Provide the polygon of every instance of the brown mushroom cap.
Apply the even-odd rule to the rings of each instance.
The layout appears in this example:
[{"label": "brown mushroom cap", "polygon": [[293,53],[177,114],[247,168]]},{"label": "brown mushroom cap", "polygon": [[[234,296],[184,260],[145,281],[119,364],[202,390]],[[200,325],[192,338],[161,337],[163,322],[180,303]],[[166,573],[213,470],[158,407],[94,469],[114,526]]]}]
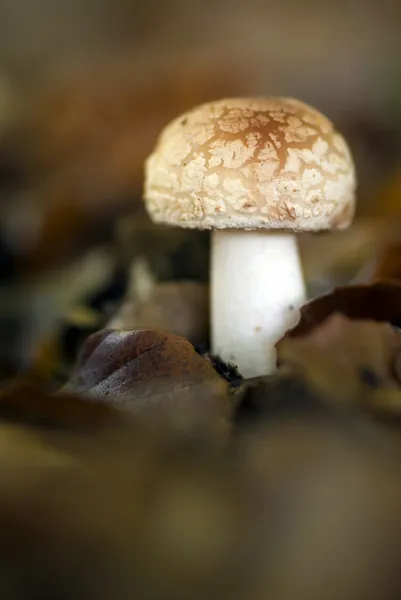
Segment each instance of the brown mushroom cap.
[{"label": "brown mushroom cap", "polygon": [[332,229],[344,229],[350,225],[354,214],[356,181],[355,170],[351,154],[345,141],[325,116],[302,102],[286,98],[238,98],[217,101],[199,106],[176,119],[163,130],[154,151],[146,161],[145,198],[148,212],[154,221],[183,227],[205,229],[269,229],[314,231]]}]

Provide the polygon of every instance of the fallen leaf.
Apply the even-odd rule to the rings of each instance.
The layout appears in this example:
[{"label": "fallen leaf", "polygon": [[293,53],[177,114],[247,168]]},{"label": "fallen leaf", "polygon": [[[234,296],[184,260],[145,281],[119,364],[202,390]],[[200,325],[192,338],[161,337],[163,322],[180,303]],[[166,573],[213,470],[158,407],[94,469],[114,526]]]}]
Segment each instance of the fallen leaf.
[{"label": "fallen leaf", "polygon": [[292,416],[319,415],[324,412],[326,407],[316,393],[309,387],[303,378],[293,373],[283,373],[279,371],[273,375],[258,377],[253,380],[243,380],[236,395],[235,422],[237,426],[241,428],[250,424],[266,422],[271,422]]},{"label": "fallen leaf", "polygon": [[64,389],[93,398],[100,398],[115,406],[131,410],[136,414],[150,415],[159,420],[167,420],[179,427],[201,429],[205,426],[214,429],[225,428],[231,410],[228,395],[228,383],[217,374],[210,362],[199,355],[188,341],[176,335],[149,330],[121,331],[107,329],[91,335],[85,343],[70,379]]},{"label": "fallen leaf", "polygon": [[390,323],[396,327],[401,327],[401,283],[395,282],[380,282],[372,284],[339,287],[330,293],[316,298],[305,304],[300,310],[300,318],[298,324],[286,333],[283,339],[304,336],[318,326],[331,315],[335,313],[340,313],[351,319],[362,320],[371,320]]},{"label": "fallen leaf", "polygon": [[[401,413],[401,392],[399,375],[396,368],[401,356],[401,334],[393,328],[390,324],[364,320],[353,320],[335,312],[305,334],[294,337],[284,337],[277,345],[278,364],[305,380],[307,385],[321,398],[335,407],[348,407],[384,411],[392,405],[393,409],[398,406],[397,412]],[[391,401],[386,397],[390,394]]]},{"label": "fallen leaf", "polygon": [[67,392],[56,395],[49,393],[43,386],[35,382],[27,382],[16,378],[0,391],[0,422],[4,421],[47,429],[84,431],[106,426],[109,428],[120,425],[123,421],[121,413],[112,407],[100,402],[90,402],[85,398]]}]

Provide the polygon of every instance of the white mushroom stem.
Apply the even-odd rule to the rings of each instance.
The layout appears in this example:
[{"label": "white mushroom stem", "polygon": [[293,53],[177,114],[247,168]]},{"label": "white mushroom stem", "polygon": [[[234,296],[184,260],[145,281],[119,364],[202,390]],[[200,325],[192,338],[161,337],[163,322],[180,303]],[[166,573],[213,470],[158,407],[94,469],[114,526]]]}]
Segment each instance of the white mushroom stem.
[{"label": "white mushroom stem", "polygon": [[299,317],[299,308],[305,301],[305,288],[295,235],[284,233],[247,231],[241,230],[215,230],[212,234],[211,309],[211,317],[212,329],[211,333],[212,351],[226,361],[231,361],[237,365],[241,374],[245,377],[253,377],[270,374],[276,370],[276,354],[274,346],[287,329],[295,325]]}]

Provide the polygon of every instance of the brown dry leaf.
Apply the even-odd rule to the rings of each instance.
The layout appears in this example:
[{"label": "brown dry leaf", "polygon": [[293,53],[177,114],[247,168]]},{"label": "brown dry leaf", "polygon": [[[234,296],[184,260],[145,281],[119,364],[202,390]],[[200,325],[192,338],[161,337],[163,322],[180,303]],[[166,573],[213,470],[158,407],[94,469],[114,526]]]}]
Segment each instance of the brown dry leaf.
[{"label": "brown dry leaf", "polygon": [[195,345],[206,345],[209,333],[209,289],[207,285],[194,282],[169,282],[165,283],[155,283],[143,297],[137,298],[128,298],[109,324],[110,328],[127,330],[152,328],[158,330],[163,330],[185,338]]},{"label": "brown dry leaf", "polygon": [[197,430],[225,428],[230,412],[227,383],[216,372],[209,361],[201,357],[187,340],[172,334],[148,330],[122,331],[108,329],[96,333],[90,336],[84,345],[72,375],[64,389],[95,398],[99,398],[122,408],[127,408],[138,414],[150,415],[158,420],[167,420],[177,427],[193,427]]},{"label": "brown dry leaf", "polygon": [[401,327],[401,283],[395,282],[380,282],[371,284],[340,287],[328,294],[316,298],[305,304],[300,311],[300,319],[297,325],[286,333],[284,338],[292,338],[306,335],[330,316],[335,313],[340,313],[352,319],[361,320],[371,320],[390,323],[396,327]]},{"label": "brown dry leaf", "polygon": [[112,407],[100,402],[90,402],[86,399],[75,394],[65,393],[54,395],[46,391],[43,386],[34,381],[24,380],[23,378],[14,380],[0,391],[0,421],[6,421],[43,428],[70,430],[89,430],[101,427],[119,426],[123,421],[121,413]]},{"label": "brown dry leaf", "polygon": [[377,323],[373,321],[355,321],[335,312],[307,334],[295,337],[286,337],[277,344],[278,363],[305,379],[310,387],[321,397],[327,399],[335,406],[362,406],[386,410],[386,406],[390,405],[392,411],[401,412],[401,391],[396,366],[401,358],[401,335],[387,323]]},{"label": "brown dry leaf", "polygon": [[295,416],[321,415],[327,413],[327,407],[323,405],[315,391],[308,387],[307,382],[295,373],[279,371],[273,375],[255,378],[242,381],[233,395],[235,401],[235,425],[241,429],[251,424],[268,422],[273,423],[280,419]]}]

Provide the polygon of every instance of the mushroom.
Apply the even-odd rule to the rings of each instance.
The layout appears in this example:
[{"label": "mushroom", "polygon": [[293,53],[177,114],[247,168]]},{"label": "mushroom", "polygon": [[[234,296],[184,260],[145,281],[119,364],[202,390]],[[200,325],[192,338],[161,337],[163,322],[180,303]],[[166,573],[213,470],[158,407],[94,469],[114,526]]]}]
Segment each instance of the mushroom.
[{"label": "mushroom", "polygon": [[276,365],[275,344],[288,328],[296,324],[299,308],[305,300],[305,289],[295,233],[346,229],[354,216],[356,180],[354,163],[346,142],[324,115],[300,101],[288,98],[235,98],[221,100],[201,105],[172,121],[161,133],[155,148],[146,161],[144,195],[148,213],[154,222],[183,227],[212,230],[211,301],[211,329],[212,351],[228,361],[234,362],[246,378],[272,373]]}]

